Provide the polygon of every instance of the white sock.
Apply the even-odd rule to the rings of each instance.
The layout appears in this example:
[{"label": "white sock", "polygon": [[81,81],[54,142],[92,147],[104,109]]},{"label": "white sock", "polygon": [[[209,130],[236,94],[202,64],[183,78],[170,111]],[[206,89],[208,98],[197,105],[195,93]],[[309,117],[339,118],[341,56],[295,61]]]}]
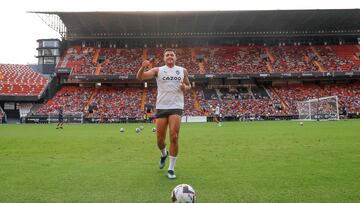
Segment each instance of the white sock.
[{"label": "white sock", "polygon": [[170,162],[169,160],[169,165],[168,170],[170,170],[174,171],[174,169],[176,162],[177,157],[169,156]]},{"label": "white sock", "polygon": [[165,146],[164,149],[159,150],[161,151],[162,158],[163,156],[164,158],[167,154],[167,151]]}]

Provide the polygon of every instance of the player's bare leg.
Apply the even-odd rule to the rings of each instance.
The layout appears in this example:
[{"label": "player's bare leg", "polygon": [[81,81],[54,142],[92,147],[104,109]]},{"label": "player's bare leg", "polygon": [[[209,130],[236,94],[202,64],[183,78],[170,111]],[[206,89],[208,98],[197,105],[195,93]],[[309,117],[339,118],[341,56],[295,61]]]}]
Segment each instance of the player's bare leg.
[{"label": "player's bare leg", "polygon": [[215,115],[214,120],[218,125],[219,122],[217,117]]},{"label": "player's bare leg", "polygon": [[156,121],[156,126],[157,142],[158,148],[159,148],[161,152],[161,156],[159,164],[159,168],[162,169],[165,165],[165,161],[168,155],[168,153],[166,149],[165,138],[166,140],[166,134],[168,123],[168,118],[158,118]]},{"label": "player's bare leg", "polygon": [[170,155],[169,157],[170,161],[168,171],[168,177],[171,179],[175,179],[176,177],[174,171],[176,160],[178,153],[179,146],[178,143],[179,134],[181,121],[181,116],[177,115],[170,115],[169,118],[169,124],[170,144]]},{"label": "player's bare leg", "polygon": [[62,129],[63,128],[62,125],[63,127],[63,122],[58,122],[56,129],[60,129],[58,128]]},{"label": "player's bare leg", "polygon": [[178,139],[180,128],[181,121],[181,117],[178,115],[170,115],[169,118],[169,125],[170,143],[170,155],[176,157],[178,153]]},{"label": "player's bare leg", "polygon": [[216,116],[215,115],[214,120],[217,124],[218,126],[222,126],[221,125],[220,119]]}]

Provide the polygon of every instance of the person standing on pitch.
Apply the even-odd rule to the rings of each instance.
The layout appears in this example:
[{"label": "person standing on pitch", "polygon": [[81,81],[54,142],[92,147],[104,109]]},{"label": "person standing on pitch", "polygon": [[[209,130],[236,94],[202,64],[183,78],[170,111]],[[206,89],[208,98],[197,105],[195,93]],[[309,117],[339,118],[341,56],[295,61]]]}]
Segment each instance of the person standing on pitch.
[{"label": "person standing on pitch", "polygon": [[59,112],[58,119],[58,123],[56,129],[63,129],[63,109],[60,105],[58,108],[58,114]]},{"label": "person standing on pitch", "polygon": [[215,121],[218,125],[219,126],[221,127],[222,126],[221,123],[221,119],[220,121],[221,117],[220,110],[220,106],[218,103],[215,109],[215,113],[214,118]]},{"label": "person standing on pitch", "polygon": [[[165,65],[160,67],[156,67],[146,71],[144,69],[151,64],[151,60],[147,60],[143,61],[142,65],[137,74],[137,79],[142,80],[156,79],[158,89],[157,90],[156,113],[156,119],[157,145],[161,152],[161,156],[159,164],[160,169],[164,168],[166,159],[169,156],[170,161],[168,169],[168,178],[175,179],[176,177],[174,170],[178,153],[178,141],[181,121],[184,105],[184,93],[192,88],[191,87],[188,77],[188,73],[185,68],[175,65],[176,57],[175,50],[171,49],[166,49],[164,52],[164,59]],[[165,141],[166,137],[166,131],[169,126],[170,145],[169,152],[166,149]]]}]

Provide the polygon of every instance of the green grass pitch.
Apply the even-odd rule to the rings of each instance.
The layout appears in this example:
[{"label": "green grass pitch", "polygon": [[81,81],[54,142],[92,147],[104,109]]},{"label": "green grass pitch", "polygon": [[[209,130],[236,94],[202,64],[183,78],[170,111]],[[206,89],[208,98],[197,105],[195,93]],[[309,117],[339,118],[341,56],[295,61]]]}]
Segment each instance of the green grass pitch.
[{"label": "green grass pitch", "polygon": [[[136,134],[134,129],[142,124],[104,124],[64,125],[64,130],[56,130],[54,125],[0,125],[0,202],[87,202],[165,203],[171,202],[170,193],[175,186],[182,183],[190,184],[196,191],[198,203],[219,202],[223,203],[242,202],[360,202],[360,120],[355,120],[332,122],[305,122],[303,127],[296,121],[250,122],[245,123],[235,122],[223,123],[222,128],[213,123],[204,123],[182,124],[180,135],[180,146],[176,169],[177,180],[169,180],[166,176],[167,166],[163,170],[157,169],[160,153],[156,146],[156,138],[151,124],[145,124],[143,132]],[[124,133],[118,132],[121,127],[126,128]]]}]

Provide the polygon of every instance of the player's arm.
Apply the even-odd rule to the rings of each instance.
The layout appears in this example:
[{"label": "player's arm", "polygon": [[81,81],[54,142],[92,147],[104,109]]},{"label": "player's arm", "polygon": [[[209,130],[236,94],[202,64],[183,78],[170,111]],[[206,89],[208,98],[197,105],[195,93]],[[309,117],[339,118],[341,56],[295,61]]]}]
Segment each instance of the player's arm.
[{"label": "player's arm", "polygon": [[144,60],[146,61],[143,61],[142,65],[138,71],[136,77],[139,80],[147,80],[152,79],[156,77],[158,73],[158,68],[156,67],[151,69],[147,71],[145,71],[146,67],[147,67],[152,63],[148,60]]},{"label": "player's arm", "polygon": [[187,91],[191,89],[191,85],[189,80],[188,75],[187,69],[184,68],[184,78],[180,85],[180,87],[183,92]]}]

